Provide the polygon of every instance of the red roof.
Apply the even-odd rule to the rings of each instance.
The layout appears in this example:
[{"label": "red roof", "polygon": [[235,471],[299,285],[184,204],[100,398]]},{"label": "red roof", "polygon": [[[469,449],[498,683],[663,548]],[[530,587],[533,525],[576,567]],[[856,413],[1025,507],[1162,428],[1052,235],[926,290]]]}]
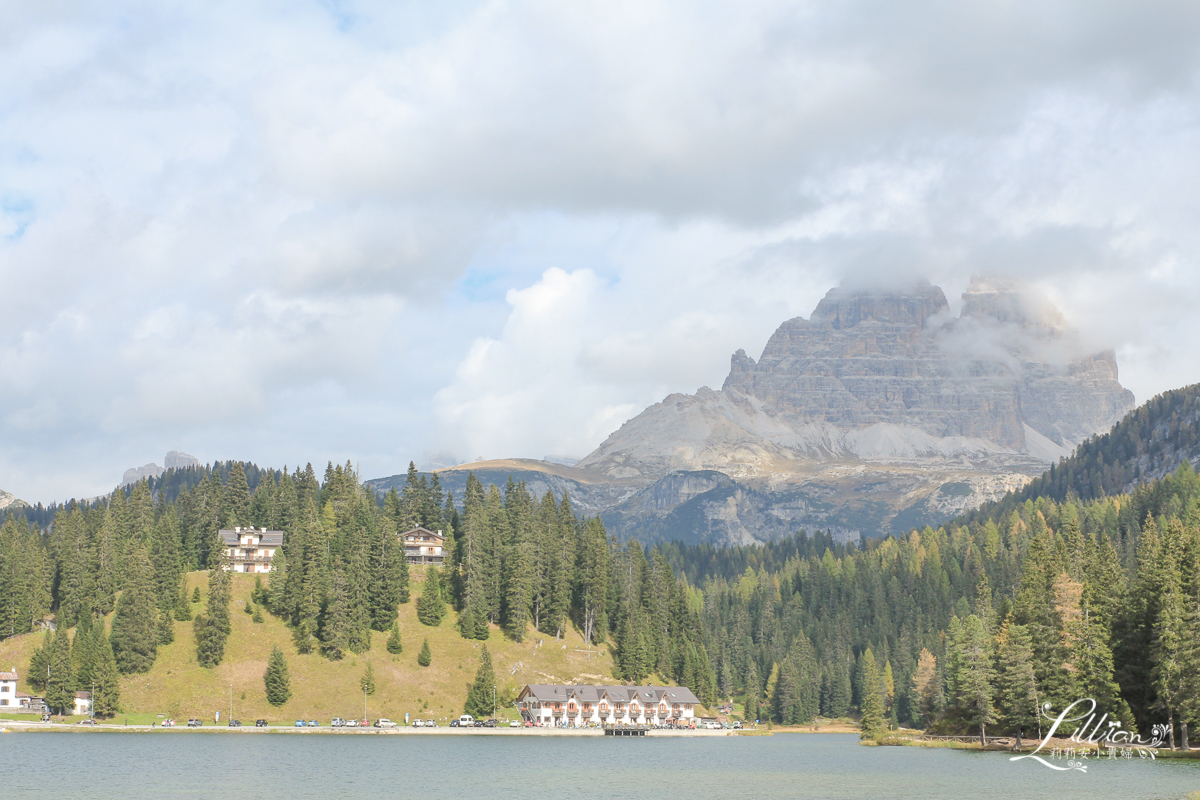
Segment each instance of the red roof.
[{"label": "red roof", "polygon": [[15,671],[13,672],[0,672],[0,680],[9,680],[14,681],[18,680],[18,675]]}]

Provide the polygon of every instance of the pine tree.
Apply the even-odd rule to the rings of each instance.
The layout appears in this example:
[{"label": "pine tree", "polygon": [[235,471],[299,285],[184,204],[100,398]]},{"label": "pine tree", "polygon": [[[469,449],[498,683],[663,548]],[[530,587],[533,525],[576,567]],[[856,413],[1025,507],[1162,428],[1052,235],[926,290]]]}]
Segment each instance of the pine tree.
[{"label": "pine tree", "polygon": [[468,692],[465,704],[464,713],[480,718],[491,717],[494,709],[496,685],[496,679],[491,656],[485,644],[481,649],[479,666],[474,681]]},{"label": "pine tree", "polygon": [[192,617],[191,603],[189,602],[187,590],[187,578],[185,574],[180,580],[180,585],[178,589],[176,602],[174,608],[174,616],[177,621],[190,621]]},{"label": "pine tree", "polygon": [[373,696],[376,690],[376,686],[373,665],[369,660],[363,674],[360,679],[360,688],[367,696]]},{"label": "pine tree", "polygon": [[229,527],[247,527],[251,524],[250,513],[250,500],[248,484],[244,468],[241,462],[235,462],[230,472],[228,480],[223,493],[224,509],[223,518],[225,525]]},{"label": "pine tree", "polygon": [[861,706],[860,736],[864,739],[880,739],[886,732],[883,694],[881,688],[881,677],[872,648],[867,648],[861,660],[860,668]]},{"label": "pine tree", "polygon": [[75,681],[71,653],[71,643],[67,629],[61,627],[53,636],[47,658],[48,675],[46,679],[44,700],[52,710],[60,714],[69,714],[74,705]]},{"label": "pine tree", "polygon": [[267,700],[272,705],[278,707],[287,702],[291,698],[289,670],[283,653],[277,645],[272,650],[264,676]]},{"label": "pine tree", "polygon": [[262,614],[261,606],[256,606],[253,613],[252,618],[252,622],[258,624],[264,623],[264,618]]},{"label": "pine tree", "polygon": [[161,635],[158,624],[158,614],[150,563],[145,551],[140,549],[129,558],[129,580],[117,603],[116,614],[112,622],[111,642],[118,668],[124,675],[147,672],[153,665]]},{"label": "pine tree", "polygon": [[1008,730],[1019,733],[1040,730],[1039,692],[1033,666],[1033,647],[1031,638],[1025,626],[1006,622],[999,637],[998,666],[996,681],[996,693],[1000,720]]},{"label": "pine tree", "polygon": [[231,582],[230,574],[227,570],[228,558],[225,547],[217,542],[212,545],[211,556],[214,562],[210,570],[206,614],[202,617],[197,617],[197,662],[204,667],[216,667],[224,657],[225,644],[231,629],[228,606],[230,600]]},{"label": "pine tree", "polygon": [[417,602],[417,615],[420,622],[425,625],[435,627],[440,624],[446,613],[446,606],[442,594],[438,570],[435,565],[430,565],[427,569],[425,582],[420,597]]},{"label": "pine tree", "polygon": [[986,726],[996,720],[992,701],[995,672],[992,662],[991,643],[981,620],[976,615],[972,614],[960,622],[956,617],[951,623],[948,648],[951,652],[950,663],[953,670],[953,691],[950,699],[960,711],[968,724],[979,726],[981,742],[986,742]]},{"label": "pine tree", "polygon": [[431,664],[432,656],[427,637],[424,641],[417,660],[419,665],[423,667],[427,667]]},{"label": "pine tree", "polygon": [[160,613],[157,627],[158,637],[158,645],[163,646],[171,644],[174,640],[175,634],[173,618],[171,614],[164,612]]},{"label": "pine tree", "polygon": [[195,604],[201,602],[201,594],[199,586],[193,588],[191,599],[191,603]]},{"label": "pine tree", "polygon": [[99,620],[92,629],[95,637],[95,657],[92,678],[94,683],[93,704],[93,711],[96,717],[110,718],[120,710],[120,695],[119,674],[109,638],[105,633],[103,621]]},{"label": "pine tree", "polygon": [[387,651],[392,654],[399,654],[403,651],[400,629],[399,630],[398,620],[393,620],[392,625],[389,631],[389,635],[386,644]]}]

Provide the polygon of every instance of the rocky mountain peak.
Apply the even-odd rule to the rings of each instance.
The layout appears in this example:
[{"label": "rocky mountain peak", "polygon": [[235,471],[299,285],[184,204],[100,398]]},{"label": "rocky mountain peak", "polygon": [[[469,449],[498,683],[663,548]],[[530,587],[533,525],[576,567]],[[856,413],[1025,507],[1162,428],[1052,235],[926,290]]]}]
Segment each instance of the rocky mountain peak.
[{"label": "rocky mountain peak", "polygon": [[901,291],[888,291],[835,288],[830,290],[818,304],[811,317],[810,323],[816,325],[829,325],[836,330],[844,330],[858,325],[863,322],[876,322],[885,325],[908,326],[924,328],[927,320],[939,312],[947,310],[948,304],[942,290],[926,282]]}]

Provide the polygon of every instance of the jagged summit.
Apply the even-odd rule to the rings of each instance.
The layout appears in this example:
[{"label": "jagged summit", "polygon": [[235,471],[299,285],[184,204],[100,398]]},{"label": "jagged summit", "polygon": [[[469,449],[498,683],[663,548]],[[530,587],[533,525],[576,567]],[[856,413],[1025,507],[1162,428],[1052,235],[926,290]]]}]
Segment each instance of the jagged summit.
[{"label": "jagged summit", "polygon": [[677,469],[716,469],[742,478],[786,471],[789,464],[837,461],[958,462],[993,469],[1003,466],[1034,474],[1094,432],[1105,430],[1133,405],[1133,395],[1119,385],[1113,353],[1083,353],[1060,312],[1038,294],[1011,282],[976,277],[963,295],[963,313],[954,319],[941,289],[926,282],[901,291],[831,289],[807,321],[802,316],[784,322],[769,339],[758,362],[739,349],[731,358],[731,370],[720,391],[703,388],[693,395],[672,395],[626,423],[578,465],[616,478],[659,477]]},{"label": "jagged summit", "polygon": [[460,493],[471,470],[483,481],[502,486],[513,475],[543,490],[570,494],[574,508],[601,514],[612,532],[646,542],[677,539],[727,544],[769,540],[801,530],[824,530],[843,540],[901,532],[940,522],[1022,486],[1093,433],[1107,430],[1133,403],[1132,394],[1120,386],[1113,352],[1089,352],[1055,306],[1033,290],[1012,282],[977,276],[963,294],[960,314],[954,316],[941,289],[924,281],[894,290],[836,287],[822,299],[810,317],[787,320],[772,334],[757,361],[741,349],[732,355],[730,372],[719,391],[703,386],[693,394],[672,394],[628,421],[575,467],[539,462],[477,464],[439,472],[443,485]]}]

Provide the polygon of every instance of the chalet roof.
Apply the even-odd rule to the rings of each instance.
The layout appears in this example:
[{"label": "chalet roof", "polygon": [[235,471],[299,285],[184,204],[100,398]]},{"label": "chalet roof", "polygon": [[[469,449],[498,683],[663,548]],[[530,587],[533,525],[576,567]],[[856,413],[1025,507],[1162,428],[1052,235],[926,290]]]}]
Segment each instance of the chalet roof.
[{"label": "chalet roof", "polygon": [[399,534],[400,537],[406,539],[410,537],[419,538],[427,537],[431,539],[435,539],[440,542],[444,541],[445,537],[440,531],[436,532],[421,527],[417,527]]},{"label": "chalet roof", "polygon": [[610,702],[628,704],[636,700],[641,705],[655,705],[664,700],[669,703],[700,704],[699,700],[689,688],[673,686],[669,687],[651,686],[562,685],[528,684],[521,693],[521,697],[531,697],[541,702],[565,702],[573,697],[583,703],[595,703],[606,697]]},{"label": "chalet roof", "polygon": [[88,691],[76,691],[74,697],[80,699],[90,699],[92,694]]},{"label": "chalet roof", "polygon": [[225,545],[236,546],[239,542],[239,534],[254,533],[260,535],[260,544],[267,546],[282,546],[283,531],[274,531],[263,528],[241,528],[239,529],[222,529],[218,533]]},{"label": "chalet roof", "polygon": [[0,672],[0,681],[14,681],[18,680],[18,675],[15,669],[10,672]]}]

